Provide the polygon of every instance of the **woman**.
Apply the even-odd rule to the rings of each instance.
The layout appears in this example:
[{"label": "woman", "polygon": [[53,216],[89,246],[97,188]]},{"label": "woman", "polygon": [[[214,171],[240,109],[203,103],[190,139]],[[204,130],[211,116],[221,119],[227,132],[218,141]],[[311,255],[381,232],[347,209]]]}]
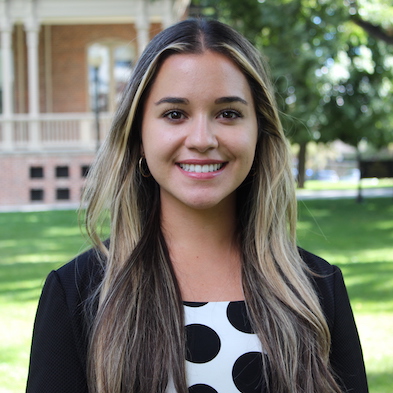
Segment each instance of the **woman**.
[{"label": "woman", "polygon": [[[86,191],[86,227],[95,247],[49,276],[41,297],[34,332],[27,392],[95,392],[99,393],[148,392],[291,392],[367,392],[367,384],[358,336],[340,271],[319,258],[297,248],[295,236],[296,202],[287,143],[281,127],[272,89],[257,51],[239,34],[220,22],[187,20],[164,31],[153,39],[139,60],[117,113],[110,133],[91,172]],[[110,214],[111,232],[109,242],[100,241],[99,228],[108,210]]]}]

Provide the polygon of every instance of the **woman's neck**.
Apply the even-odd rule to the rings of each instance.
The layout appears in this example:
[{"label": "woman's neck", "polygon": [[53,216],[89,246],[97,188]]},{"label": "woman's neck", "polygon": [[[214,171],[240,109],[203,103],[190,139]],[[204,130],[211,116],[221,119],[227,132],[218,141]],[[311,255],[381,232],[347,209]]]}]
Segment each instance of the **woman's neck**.
[{"label": "woman's neck", "polygon": [[236,233],[236,212],[234,203],[217,206],[213,209],[198,210],[185,207],[173,209],[167,206],[162,206],[162,228],[169,250],[171,259],[184,301],[204,301],[243,300],[243,295],[241,281],[241,264],[240,249]]},{"label": "woman's neck", "polygon": [[161,223],[164,235],[170,250],[177,251],[183,250],[188,253],[188,257],[199,256],[203,255],[204,250],[210,250],[233,247],[236,239],[236,211],[234,202],[223,203],[210,209],[194,209],[181,204],[174,206],[170,204],[162,204],[161,209]]}]

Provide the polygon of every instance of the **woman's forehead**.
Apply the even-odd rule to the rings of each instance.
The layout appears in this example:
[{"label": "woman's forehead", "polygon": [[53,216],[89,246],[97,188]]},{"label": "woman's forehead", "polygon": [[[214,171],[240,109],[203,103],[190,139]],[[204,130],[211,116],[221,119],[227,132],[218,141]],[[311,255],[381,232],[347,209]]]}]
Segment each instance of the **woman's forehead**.
[{"label": "woman's forehead", "polygon": [[247,79],[244,74],[232,59],[220,53],[210,51],[206,51],[201,54],[174,54],[168,57],[161,65],[154,79],[150,93],[157,97],[161,96],[164,97],[169,93],[169,96],[186,98],[189,96],[194,97],[199,95],[201,99],[207,95],[220,97],[225,96],[237,96],[248,102],[251,97],[251,91]]}]

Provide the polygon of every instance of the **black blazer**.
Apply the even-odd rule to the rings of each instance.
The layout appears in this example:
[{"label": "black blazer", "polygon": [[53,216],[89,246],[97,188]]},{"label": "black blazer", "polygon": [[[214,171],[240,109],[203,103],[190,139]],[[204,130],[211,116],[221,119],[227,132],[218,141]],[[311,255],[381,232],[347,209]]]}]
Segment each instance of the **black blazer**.
[{"label": "black blazer", "polygon": [[[86,378],[87,336],[87,327],[83,306],[91,288],[100,281],[100,269],[93,251],[88,251],[57,270],[50,273],[45,283],[39,303],[34,328],[26,393],[88,393]],[[323,277],[313,278],[331,331],[331,364],[345,392],[360,393],[367,393],[368,390],[361,348],[347,293],[340,270],[318,257],[303,250],[299,250],[303,259],[312,270]]]}]

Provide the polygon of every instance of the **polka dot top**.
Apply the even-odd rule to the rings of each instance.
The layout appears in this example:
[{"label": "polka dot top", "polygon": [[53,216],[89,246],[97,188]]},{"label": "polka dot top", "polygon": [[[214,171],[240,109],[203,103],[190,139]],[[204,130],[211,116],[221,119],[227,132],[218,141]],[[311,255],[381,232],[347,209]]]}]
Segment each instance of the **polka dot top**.
[{"label": "polka dot top", "polygon": [[[262,377],[261,373],[262,349],[260,341],[253,332],[248,318],[244,301],[228,302],[216,302],[202,303],[184,302],[185,314],[187,349],[186,356],[186,366],[187,382],[190,393],[254,393],[262,391]],[[167,387],[167,393],[176,393],[172,382]]]}]

